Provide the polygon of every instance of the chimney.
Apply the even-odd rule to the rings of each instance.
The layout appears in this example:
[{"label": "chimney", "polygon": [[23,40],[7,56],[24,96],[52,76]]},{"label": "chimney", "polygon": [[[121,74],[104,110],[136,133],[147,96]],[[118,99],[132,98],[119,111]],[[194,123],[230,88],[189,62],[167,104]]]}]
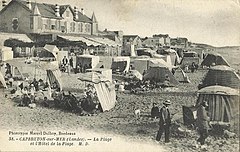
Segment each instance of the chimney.
[{"label": "chimney", "polygon": [[74,7],[74,16],[75,20],[78,20],[78,8],[76,7]]},{"label": "chimney", "polygon": [[6,0],[2,0],[2,7],[3,9],[6,5]]},{"label": "chimney", "polygon": [[26,3],[27,3],[27,7],[31,10],[32,10],[31,1],[32,0],[27,0]]},{"label": "chimney", "polygon": [[58,17],[60,17],[60,8],[58,4],[56,4],[55,7],[55,15]]},{"label": "chimney", "polygon": [[83,7],[82,9],[81,7],[81,12],[84,16],[85,14]]}]

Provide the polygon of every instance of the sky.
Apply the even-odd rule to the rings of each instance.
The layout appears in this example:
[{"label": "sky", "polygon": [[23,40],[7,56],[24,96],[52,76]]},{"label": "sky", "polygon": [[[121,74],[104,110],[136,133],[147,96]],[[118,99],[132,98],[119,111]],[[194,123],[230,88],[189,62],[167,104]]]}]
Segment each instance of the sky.
[{"label": "sky", "polygon": [[37,2],[43,2],[55,4],[55,3],[62,4],[69,4],[73,7],[84,8],[86,15],[91,16],[93,12],[94,12],[99,24],[99,29],[102,30],[106,29],[111,30],[122,30],[125,35],[130,34],[135,34],[142,37],[151,36],[154,34],[168,34],[172,37],[187,37],[192,42],[207,43],[216,46],[227,46],[240,45],[240,0],[34,0]]}]

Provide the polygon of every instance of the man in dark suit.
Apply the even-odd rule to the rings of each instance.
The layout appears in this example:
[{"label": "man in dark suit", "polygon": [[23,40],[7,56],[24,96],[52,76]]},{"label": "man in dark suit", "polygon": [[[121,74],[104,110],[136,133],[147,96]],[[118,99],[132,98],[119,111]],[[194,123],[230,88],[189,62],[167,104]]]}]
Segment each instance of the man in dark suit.
[{"label": "man in dark suit", "polygon": [[208,105],[207,101],[203,101],[199,107],[198,106],[197,113],[197,117],[196,124],[198,129],[199,135],[200,133],[200,138],[198,138],[197,142],[200,142],[201,146],[204,147],[205,140],[208,136],[208,131],[210,127],[209,124],[210,118],[208,117],[206,107],[207,109]]},{"label": "man in dark suit", "polygon": [[170,112],[168,108],[168,107],[171,103],[170,100],[166,100],[163,104],[164,104],[162,108],[160,110],[159,115],[160,119],[159,124],[159,128],[156,139],[158,141],[160,141],[161,137],[163,133],[164,131],[165,133],[165,143],[167,143],[171,140],[169,140],[170,130],[171,120],[170,116]]}]

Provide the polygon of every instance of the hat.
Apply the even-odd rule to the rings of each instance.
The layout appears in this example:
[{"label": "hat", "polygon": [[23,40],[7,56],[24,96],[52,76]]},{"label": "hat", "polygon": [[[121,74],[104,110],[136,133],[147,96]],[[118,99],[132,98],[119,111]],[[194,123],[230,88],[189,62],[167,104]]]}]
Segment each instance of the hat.
[{"label": "hat", "polygon": [[208,105],[207,101],[203,101],[202,104],[203,106],[208,107]]},{"label": "hat", "polygon": [[170,100],[167,100],[163,102],[163,104],[168,105],[172,104],[171,103]]}]

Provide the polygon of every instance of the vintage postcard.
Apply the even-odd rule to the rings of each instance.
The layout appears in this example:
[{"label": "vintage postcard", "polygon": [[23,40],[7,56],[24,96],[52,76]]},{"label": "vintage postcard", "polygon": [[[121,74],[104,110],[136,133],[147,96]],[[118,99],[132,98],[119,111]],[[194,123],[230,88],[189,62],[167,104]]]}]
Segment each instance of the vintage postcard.
[{"label": "vintage postcard", "polygon": [[240,63],[239,59],[240,51],[240,0],[89,0],[1,0],[0,11],[0,151],[59,151],[114,152],[177,151],[219,151],[232,152],[239,151],[239,129]]}]

